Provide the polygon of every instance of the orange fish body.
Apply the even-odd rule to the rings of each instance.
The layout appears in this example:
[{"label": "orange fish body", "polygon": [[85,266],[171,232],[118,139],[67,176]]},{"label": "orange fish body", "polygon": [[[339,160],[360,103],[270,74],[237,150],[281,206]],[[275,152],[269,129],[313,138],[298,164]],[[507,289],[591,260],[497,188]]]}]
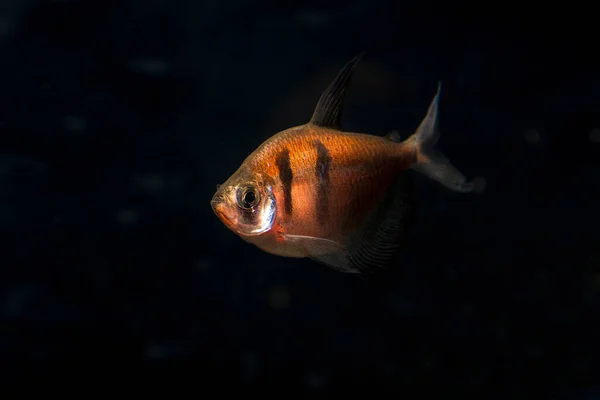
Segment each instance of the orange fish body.
[{"label": "orange fish body", "polygon": [[226,226],[247,241],[272,254],[289,257],[309,257],[344,272],[357,272],[388,263],[398,245],[398,240],[411,214],[411,194],[405,170],[410,168],[420,171],[456,191],[469,192],[473,187],[446,159],[434,156],[431,150],[437,139],[436,121],[439,90],[417,132],[403,142],[394,134],[383,137],[366,134],[344,132],[339,129],[345,91],[359,56],[348,63],[321,97],[310,122],[278,133],[266,141],[247,157],[240,167],[224,184],[219,186],[211,202],[214,211]]},{"label": "orange fish body", "polygon": [[377,136],[342,132],[316,126],[307,125],[283,131],[259,149],[257,153],[248,159],[252,169],[262,174],[273,182],[275,202],[284,206],[277,208],[274,227],[255,241],[263,250],[279,255],[297,257],[310,256],[303,247],[285,243],[285,234],[318,237],[340,242],[345,235],[346,230],[354,229],[353,223],[361,219],[359,215],[367,213],[375,200],[379,199],[396,175],[410,164],[412,153],[400,145],[391,146],[389,141]]}]

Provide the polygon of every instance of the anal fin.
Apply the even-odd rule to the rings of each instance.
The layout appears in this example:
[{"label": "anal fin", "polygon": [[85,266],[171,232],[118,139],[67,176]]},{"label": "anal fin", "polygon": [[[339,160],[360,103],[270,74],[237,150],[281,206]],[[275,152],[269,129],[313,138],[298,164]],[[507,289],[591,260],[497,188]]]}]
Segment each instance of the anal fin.
[{"label": "anal fin", "polygon": [[299,235],[294,235],[284,234],[285,239],[302,247],[306,250],[310,258],[316,261],[342,272],[351,273],[357,273],[360,272],[349,263],[347,250],[344,245],[328,239],[316,237]]},{"label": "anal fin", "polygon": [[[374,269],[388,266],[400,244],[403,233],[410,227],[414,213],[412,198],[412,183],[408,174],[404,173],[396,177],[396,182],[389,187],[383,199],[373,207],[361,223],[354,227],[344,238],[343,243],[317,237],[285,234],[285,239],[295,243],[305,249],[311,259],[326,265],[339,271],[349,273],[359,273]],[[354,214],[350,210],[345,218],[354,219]]]},{"label": "anal fin", "polygon": [[384,197],[371,211],[359,228],[355,229],[349,238],[347,244],[349,265],[354,269],[365,271],[389,266],[396,252],[400,246],[404,234],[412,225],[414,214],[413,194],[411,176],[402,172],[388,189]]}]

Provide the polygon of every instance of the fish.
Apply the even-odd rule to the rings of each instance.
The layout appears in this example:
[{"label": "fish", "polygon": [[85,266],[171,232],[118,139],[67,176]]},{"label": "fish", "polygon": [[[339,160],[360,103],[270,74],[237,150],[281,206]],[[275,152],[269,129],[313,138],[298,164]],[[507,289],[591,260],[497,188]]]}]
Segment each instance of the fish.
[{"label": "fish", "polygon": [[219,185],[210,202],[213,211],[225,226],[244,240],[273,255],[285,257],[308,258],[341,272],[360,273],[388,266],[397,250],[414,212],[413,193],[407,171],[416,171],[436,181],[453,191],[465,193],[471,192],[474,186],[434,146],[439,138],[437,119],[441,82],[424,118],[414,133],[404,140],[394,131],[384,136],[343,131],[341,120],[347,90],[356,66],[364,53],[360,53],[345,65],[320,97],[309,121],[303,125],[291,127],[275,134],[258,146],[223,184]]}]

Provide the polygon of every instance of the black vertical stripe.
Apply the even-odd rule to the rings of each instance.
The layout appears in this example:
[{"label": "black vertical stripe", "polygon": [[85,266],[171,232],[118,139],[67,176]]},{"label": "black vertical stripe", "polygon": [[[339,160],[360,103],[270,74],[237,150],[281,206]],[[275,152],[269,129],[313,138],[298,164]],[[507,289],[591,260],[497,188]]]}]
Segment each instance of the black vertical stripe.
[{"label": "black vertical stripe", "polygon": [[291,188],[292,190],[293,173],[290,164],[290,155],[288,149],[283,149],[278,155],[276,159],[276,165],[279,171],[279,176],[283,186],[284,198],[284,207],[286,215],[291,215],[293,210],[292,201],[292,195]]},{"label": "black vertical stripe", "polygon": [[330,164],[332,160],[328,150],[323,144],[323,143],[317,140],[316,143],[317,156],[315,166],[315,175],[317,180],[316,201],[316,207],[317,217],[319,221],[326,221],[329,213],[329,201],[328,196],[330,183],[329,182],[330,178],[329,173]]}]

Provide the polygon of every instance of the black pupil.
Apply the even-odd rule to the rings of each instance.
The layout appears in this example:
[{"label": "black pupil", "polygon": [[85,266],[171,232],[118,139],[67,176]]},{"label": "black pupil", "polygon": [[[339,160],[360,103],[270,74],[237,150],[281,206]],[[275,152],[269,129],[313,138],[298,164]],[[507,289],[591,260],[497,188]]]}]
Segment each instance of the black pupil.
[{"label": "black pupil", "polygon": [[255,199],[255,195],[253,191],[249,191],[247,192],[246,192],[243,199],[245,206],[250,207],[254,204]]}]

